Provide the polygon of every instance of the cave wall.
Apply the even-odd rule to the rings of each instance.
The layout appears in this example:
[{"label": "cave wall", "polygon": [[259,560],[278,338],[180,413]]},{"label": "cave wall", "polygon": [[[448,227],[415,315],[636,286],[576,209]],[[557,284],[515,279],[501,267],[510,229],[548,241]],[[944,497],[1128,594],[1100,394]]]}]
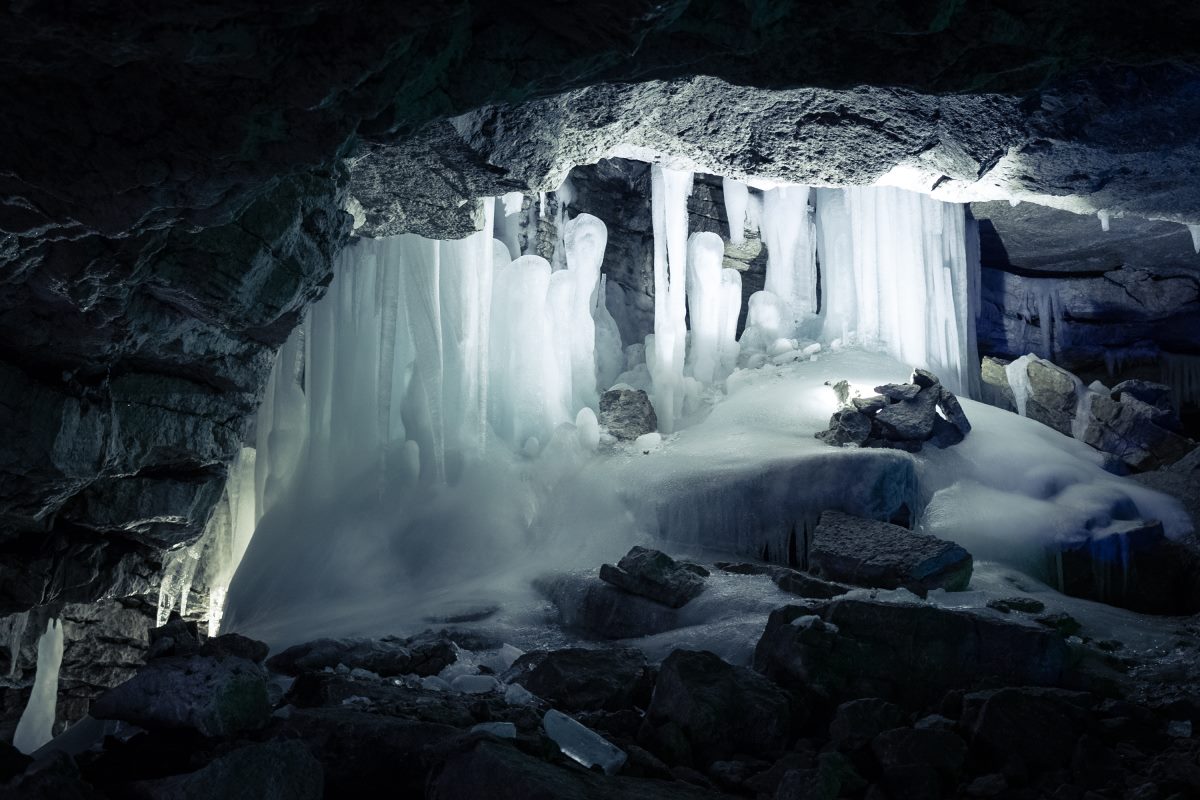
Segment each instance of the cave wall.
[{"label": "cave wall", "polygon": [[[198,538],[217,500],[227,465],[245,438],[275,351],[331,278],[333,258],[352,233],[462,236],[478,223],[478,196],[554,190],[572,167],[610,156],[671,155],[702,172],[824,183],[870,183],[902,162],[942,192],[1050,197],[1152,217],[1198,222],[1196,58],[1188,35],[1200,13],[1193,3],[1159,2],[1135,15],[1107,0],[1080,14],[1073,2],[926,2],[889,10],[858,0],[826,8],[780,4],[629,0],[562,4],[457,2],[421,5],[284,1],[264,9],[220,0],[210,3],[112,4],[18,3],[0,9],[0,424],[8,435],[0,452],[0,652],[11,652],[0,717],[8,720],[31,680],[36,621],[54,613],[68,620],[60,719],[75,718],[90,687],[114,680],[135,653],[111,642],[141,641],[166,552]],[[719,218],[715,194],[702,186],[697,217]]]}]

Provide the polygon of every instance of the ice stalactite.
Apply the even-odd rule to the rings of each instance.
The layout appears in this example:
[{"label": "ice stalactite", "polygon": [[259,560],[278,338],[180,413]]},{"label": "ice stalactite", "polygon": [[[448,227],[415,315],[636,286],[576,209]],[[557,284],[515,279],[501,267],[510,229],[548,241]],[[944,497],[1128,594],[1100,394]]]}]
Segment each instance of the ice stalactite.
[{"label": "ice stalactite", "polygon": [[809,210],[809,188],[802,186],[780,186],[764,192],[761,227],[768,258],[764,290],[779,298],[785,316],[781,321],[784,338],[793,338],[798,334],[803,323],[814,318],[819,310],[817,286],[818,282],[813,223]]},{"label": "ice stalactite", "polygon": [[735,245],[741,245],[745,240],[745,235],[749,198],[748,186],[744,183],[730,178],[724,178],[722,183],[724,200],[729,227],[729,241]]},{"label": "ice stalactite", "polygon": [[953,391],[974,395],[976,386],[975,322],[978,308],[977,247],[967,248],[968,229],[964,205],[938,202],[924,195],[890,187],[855,187],[841,190],[821,190],[817,196],[818,237],[821,247],[825,326],[826,336],[853,329],[859,344],[886,352],[901,362],[934,370]]},{"label": "ice stalactite", "polygon": [[689,361],[693,377],[704,384],[712,383],[717,374],[721,361],[721,329],[723,296],[722,287],[722,269],[724,243],[716,233],[699,232],[691,234],[688,244],[688,274],[687,294],[690,329]]},{"label": "ice stalactite", "polygon": [[653,380],[654,403],[660,430],[665,433],[672,433],[681,420],[686,389],[684,378],[686,337],[685,308],[687,265],[687,200],[692,188],[692,173],[656,166],[652,167],[652,212],[654,243],[654,277],[655,297],[653,346],[647,341],[648,362]]},{"label": "ice stalactite", "polygon": [[33,752],[51,740],[56,712],[59,670],[62,662],[64,647],[62,622],[51,618],[38,642],[37,666],[32,694],[18,722],[13,739],[13,746],[25,754]]},{"label": "ice stalactite", "polygon": [[1198,254],[1200,254],[1200,224],[1189,224],[1187,227],[1191,236],[1194,251]]}]

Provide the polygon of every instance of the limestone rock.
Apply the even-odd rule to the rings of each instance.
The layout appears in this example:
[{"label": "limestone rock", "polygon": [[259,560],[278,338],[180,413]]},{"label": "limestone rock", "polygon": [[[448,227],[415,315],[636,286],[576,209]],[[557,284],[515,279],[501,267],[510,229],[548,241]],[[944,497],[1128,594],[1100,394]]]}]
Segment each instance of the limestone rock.
[{"label": "limestone rock", "polygon": [[635,545],[615,566],[608,564],[602,565],[599,573],[602,580],[628,592],[639,595],[672,608],[680,608],[702,592],[704,587],[703,578],[692,569],[686,567],[660,551]]},{"label": "limestone rock", "polygon": [[270,713],[264,672],[257,664],[238,657],[212,658],[196,655],[166,657],[152,660],[132,678],[102,695],[92,706],[91,715],[99,719],[117,719],[150,729],[173,728],[191,728],[206,736],[223,736],[259,727],[266,723]]},{"label": "limestone rock", "polygon": [[657,431],[657,417],[647,394],[643,390],[616,389],[604,392],[600,399],[599,423],[611,434],[620,440],[633,440],[644,434]]},{"label": "limestone rock", "polygon": [[755,669],[784,684],[808,686],[820,693],[840,700],[869,695],[908,705],[925,705],[938,701],[947,690],[969,688],[991,678],[1015,685],[1057,686],[1069,677],[1069,650],[1059,634],[1039,628],[923,604],[902,604],[856,599],[836,599],[819,610],[789,605],[772,613],[755,653]]},{"label": "limestone rock", "polygon": [[858,446],[865,444],[871,433],[871,419],[865,414],[853,408],[841,408],[831,416],[828,429],[817,433],[815,437],[831,445],[840,446],[851,444]]},{"label": "limestone rock", "polygon": [[662,663],[647,716],[652,724],[671,722],[678,725],[690,743],[694,756],[702,763],[731,758],[736,752],[766,753],[785,750],[790,730],[790,707],[788,694],[749,668],[730,665],[711,652],[676,650]]},{"label": "limestone rock", "polygon": [[919,534],[889,523],[864,519],[834,511],[824,511],[821,516],[810,543],[808,557],[810,568],[816,575],[829,580],[876,588],[905,588],[920,595],[936,588],[958,591],[967,588],[972,570],[972,556],[960,546],[925,534]]},{"label": "limestone rock", "polygon": [[1104,452],[1114,454],[1130,467],[1139,471],[1156,469],[1179,460],[1194,448],[1195,444],[1188,439],[1158,424],[1155,420],[1162,419],[1161,413],[1153,406],[1138,399],[1131,393],[1120,394],[1119,401],[1099,393],[1093,398],[1087,423],[1082,436],[1083,441]]}]

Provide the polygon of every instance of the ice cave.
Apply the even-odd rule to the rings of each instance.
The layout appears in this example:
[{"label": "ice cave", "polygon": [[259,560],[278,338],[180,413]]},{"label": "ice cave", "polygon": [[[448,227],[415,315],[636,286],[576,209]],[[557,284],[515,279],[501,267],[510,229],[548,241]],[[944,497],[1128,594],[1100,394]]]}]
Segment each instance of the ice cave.
[{"label": "ice cave", "polygon": [[11,4],[0,12],[6,125],[0,127],[0,749],[0,798],[613,798],[1170,800],[1200,796],[1200,42],[1200,7],[1156,0],[1140,8],[1002,2],[829,5],[703,2],[360,4],[286,2],[271,10],[222,0],[150,7]]}]

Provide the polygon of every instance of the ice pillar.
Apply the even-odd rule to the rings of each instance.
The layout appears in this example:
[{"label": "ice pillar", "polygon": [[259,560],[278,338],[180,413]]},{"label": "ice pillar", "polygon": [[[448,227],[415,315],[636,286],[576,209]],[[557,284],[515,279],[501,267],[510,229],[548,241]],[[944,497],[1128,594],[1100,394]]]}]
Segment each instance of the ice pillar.
[{"label": "ice pillar", "polygon": [[673,432],[682,414],[684,395],[683,375],[686,337],[685,315],[687,231],[687,199],[692,189],[692,173],[656,166],[652,167],[652,216],[655,247],[654,256],[655,303],[653,359],[649,359],[653,381],[654,399],[660,430],[665,433]]},{"label": "ice pillar", "polygon": [[64,650],[63,631],[61,621],[52,619],[47,622],[47,629],[40,637],[38,643],[37,665],[33,689],[28,702],[18,722],[13,739],[13,746],[27,755],[51,741],[56,713],[58,678]]}]

